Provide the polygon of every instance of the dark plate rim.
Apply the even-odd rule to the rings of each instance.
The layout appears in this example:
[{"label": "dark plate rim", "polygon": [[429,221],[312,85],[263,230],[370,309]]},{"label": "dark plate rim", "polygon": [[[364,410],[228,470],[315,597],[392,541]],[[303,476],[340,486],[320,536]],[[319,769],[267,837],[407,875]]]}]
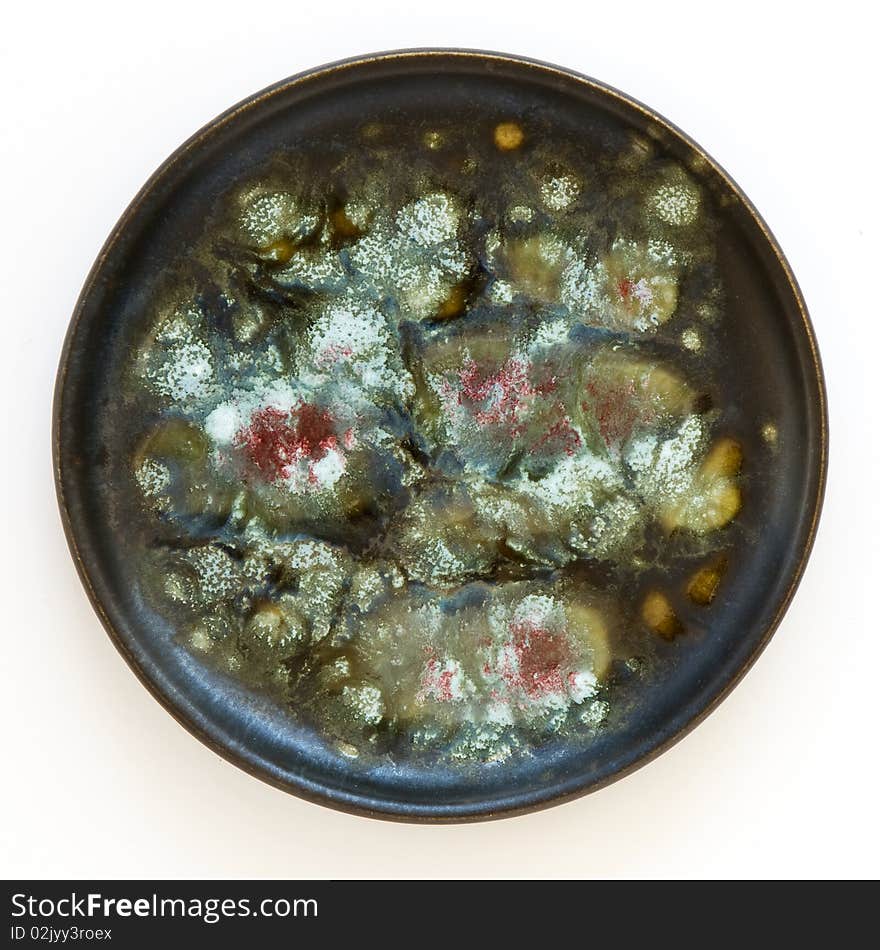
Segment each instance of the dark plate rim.
[{"label": "dark plate rim", "polygon": [[[242,100],[206,124],[176,149],[147,180],[118,220],[92,266],[79,295],[64,340],[55,383],[52,412],[52,451],[55,487],[65,536],[82,585],[110,640],[143,685],[178,723],[215,753],[261,781],[300,798],[350,814],[392,821],[444,824],[491,820],[530,813],[568,802],[605,787],[643,767],[677,743],[709,716],[741,681],[768,644],[779,625],[801,581],[815,538],[826,489],[828,457],[828,414],[826,385],[815,335],[803,295],[790,266],[772,232],[750,200],[723,167],[687,134],[648,106],[613,87],[577,72],[525,56],[474,49],[433,47],[392,50],[338,60],[288,77]],[[295,87],[324,77],[379,63],[428,61],[433,58],[511,65],[582,86],[657,125],[700,157],[742,205],[777,260],[800,315],[814,377],[818,430],[818,442],[813,473],[815,491],[803,519],[809,523],[793,574],[773,616],[747,658],[722,685],[709,702],[674,732],[629,764],[600,780],[586,781],[573,791],[532,795],[527,802],[492,808],[478,802],[455,806],[413,806],[401,801],[387,801],[380,806],[374,799],[354,793],[340,794],[329,787],[317,792],[303,783],[281,780],[269,770],[228,747],[183,712],[169,695],[164,694],[118,632],[91,580],[87,556],[77,542],[65,493],[65,472],[62,449],[62,407],[71,351],[89,297],[107,258],[148,195],[163,178],[213,134],[240,115]]]}]

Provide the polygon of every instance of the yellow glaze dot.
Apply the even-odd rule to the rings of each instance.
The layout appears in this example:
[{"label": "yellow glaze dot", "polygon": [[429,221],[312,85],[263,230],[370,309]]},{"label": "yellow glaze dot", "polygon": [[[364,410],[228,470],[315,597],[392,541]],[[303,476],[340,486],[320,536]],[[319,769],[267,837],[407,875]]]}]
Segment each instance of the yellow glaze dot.
[{"label": "yellow glaze dot", "polygon": [[524,134],[522,128],[517,124],[513,122],[502,122],[495,127],[494,134],[494,141],[497,148],[502,151],[511,151],[520,147],[524,140]]},{"label": "yellow glaze dot", "polygon": [[427,131],[423,137],[423,144],[429,149],[434,150],[438,150],[443,147],[444,142],[443,135],[437,131]]},{"label": "yellow glaze dot", "polygon": [[726,563],[723,559],[713,564],[707,565],[697,570],[690,579],[687,586],[687,594],[691,601],[701,606],[708,606],[714,599],[726,567]]},{"label": "yellow glaze dot", "polygon": [[671,640],[683,630],[682,626],[665,594],[656,590],[648,593],[643,603],[641,612],[643,621],[654,632],[665,640]]}]

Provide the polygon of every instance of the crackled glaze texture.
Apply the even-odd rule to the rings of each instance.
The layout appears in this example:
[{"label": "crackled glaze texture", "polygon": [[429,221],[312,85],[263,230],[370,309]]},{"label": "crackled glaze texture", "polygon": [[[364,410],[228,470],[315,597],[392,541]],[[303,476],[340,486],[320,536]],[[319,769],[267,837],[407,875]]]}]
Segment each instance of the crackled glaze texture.
[{"label": "crackled glaze texture", "polygon": [[729,528],[743,505],[741,436],[720,426],[717,332],[726,296],[716,266],[712,204],[693,174],[633,133],[607,142],[549,140],[537,120],[500,114],[487,125],[366,123],[347,136],[290,149],[222,195],[192,250],[154,291],[146,333],[124,372],[124,399],[139,428],[129,473],[144,522],[138,555],[144,590],[196,657],[270,694],[346,756],[439,754],[448,761],[495,761],[526,753],[549,735],[596,736],[616,703],[615,669],[635,678],[651,676],[663,643],[688,635],[677,602],[708,610],[725,577]]}]

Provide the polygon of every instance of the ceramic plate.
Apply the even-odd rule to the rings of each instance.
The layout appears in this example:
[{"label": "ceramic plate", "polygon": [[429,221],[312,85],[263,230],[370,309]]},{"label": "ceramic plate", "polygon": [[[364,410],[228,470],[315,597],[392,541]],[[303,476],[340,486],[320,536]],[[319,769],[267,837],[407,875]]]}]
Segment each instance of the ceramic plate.
[{"label": "ceramic plate", "polygon": [[776,242],[743,194],[710,157],[667,121],[614,90],[557,67],[497,54],[418,50],[372,56],[299,75],[244,101],[192,137],[148,182],[117,225],[87,280],[67,337],[57,384],[54,452],[60,503],[74,559],[109,635],[141,680],[181,723],[220,754],[273,785],[326,804],[383,817],[457,820],[504,815],[570,798],[620,777],[670,745],[719,703],[764,647],[793,594],[813,538],[824,484],[826,429],[822,372],[803,300]]}]

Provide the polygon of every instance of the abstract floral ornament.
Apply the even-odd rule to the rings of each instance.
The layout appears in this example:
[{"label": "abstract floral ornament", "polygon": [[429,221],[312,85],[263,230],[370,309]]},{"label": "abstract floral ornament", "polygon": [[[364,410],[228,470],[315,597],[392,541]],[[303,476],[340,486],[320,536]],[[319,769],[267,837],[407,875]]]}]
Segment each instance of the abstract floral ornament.
[{"label": "abstract floral ornament", "polygon": [[[232,735],[268,729],[262,745],[288,741],[310,768],[337,770],[371,787],[437,781],[468,814],[483,785],[538,769],[525,785],[540,799],[545,778],[583,752],[595,782],[628,763],[607,751],[649,725],[659,743],[673,718],[658,696],[684,694],[707,679],[707,657],[738,657],[718,690],[743,668],[770,626],[740,634],[725,625],[746,580],[774,545],[764,526],[796,526],[776,485],[799,445],[791,439],[795,399],[778,400],[755,367],[777,360],[783,337],[763,336],[766,356],[741,337],[746,304],[765,322],[777,303],[758,295],[757,265],[731,241],[730,187],[688,146],[671,148],[659,120],[615,118],[597,87],[573,124],[562,106],[540,109],[542,68],[509,62],[511,94],[476,54],[448,54],[450,74],[427,70],[432,53],[389,61],[441,92],[435,108],[411,105],[401,84],[399,109],[376,92],[368,107],[325,89],[327,122],[294,134],[295,105],[264,142],[258,136],[174,208],[188,208],[185,229],[158,224],[153,251],[164,267],[134,281],[93,420],[96,467],[109,466],[93,492],[148,633],[131,653],[163,656],[164,670],[179,669],[204,709],[234,694]],[[798,471],[816,478],[791,496],[818,498],[821,468],[814,455]],[[781,551],[777,568],[791,583],[801,568]],[[470,83],[468,122],[454,103]],[[804,320],[794,291],[784,306]],[[779,266],[767,244],[761,266]],[[626,746],[644,754],[649,738]]]}]

